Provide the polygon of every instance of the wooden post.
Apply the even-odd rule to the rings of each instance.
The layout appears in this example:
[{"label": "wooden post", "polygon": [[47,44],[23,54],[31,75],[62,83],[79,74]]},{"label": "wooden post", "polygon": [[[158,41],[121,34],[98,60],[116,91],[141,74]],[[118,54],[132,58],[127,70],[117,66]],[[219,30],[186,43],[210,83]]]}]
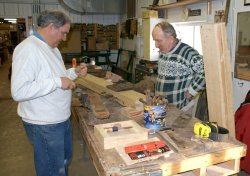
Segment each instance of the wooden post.
[{"label": "wooden post", "polygon": [[208,105],[209,115],[209,120],[217,122],[221,126],[228,128],[231,136],[235,137],[235,128],[234,117],[233,102],[232,79],[232,74],[230,64],[230,56],[227,43],[227,38],[225,26],[225,23],[218,23],[216,24],[207,24],[202,26],[201,31],[202,46],[203,52],[205,71],[206,84]]}]

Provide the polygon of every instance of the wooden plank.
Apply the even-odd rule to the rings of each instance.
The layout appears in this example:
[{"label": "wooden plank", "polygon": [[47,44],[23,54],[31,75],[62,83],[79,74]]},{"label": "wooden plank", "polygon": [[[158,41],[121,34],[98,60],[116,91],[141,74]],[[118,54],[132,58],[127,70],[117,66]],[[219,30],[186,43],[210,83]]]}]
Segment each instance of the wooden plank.
[{"label": "wooden plank", "polygon": [[227,42],[227,36],[226,25],[223,23],[221,23],[218,29],[220,33],[221,39],[222,37],[223,51],[222,60],[224,61],[222,66],[224,74],[223,81],[224,79],[223,86],[224,86],[222,92],[223,90],[223,95],[226,107],[225,105],[224,109],[225,108],[226,115],[224,117],[226,120],[226,128],[228,128],[231,136],[235,137],[235,129],[234,112],[234,108],[233,92],[233,85],[232,81],[233,73],[231,69],[231,59],[229,49]]},{"label": "wooden plank", "polygon": [[63,53],[81,53],[81,32],[79,28],[75,28],[73,27],[70,31],[68,35],[67,36],[67,41],[63,42],[62,41],[58,47],[62,54]]},{"label": "wooden plank", "polygon": [[76,83],[87,88],[92,90],[100,94],[109,94],[113,96],[117,102],[118,102],[122,105],[132,107],[136,107],[136,105],[139,101],[140,98],[145,99],[145,95],[144,95],[133,90],[124,91],[118,92],[116,92],[106,87],[109,85],[112,85],[113,83],[102,78],[99,78],[95,76],[88,74],[86,77],[82,78],[78,78],[76,81]]},{"label": "wooden plank", "polygon": [[99,94],[96,93],[92,91],[88,91],[88,95],[91,108],[93,113],[97,118],[101,119],[105,119],[109,117],[110,115],[110,114],[103,102]]},{"label": "wooden plank", "polygon": [[[148,130],[139,126],[136,122],[132,120],[127,120],[129,121],[125,121],[110,123],[100,124],[94,126],[94,133],[96,137],[104,149],[108,149],[123,145],[125,145],[134,142],[148,139]],[[110,132],[106,129],[117,125],[118,123],[122,128],[117,130],[119,131],[114,132]],[[133,128],[126,129],[122,129],[124,127],[131,127]]]},{"label": "wooden plank", "polygon": [[230,62],[229,49],[228,51],[225,23],[218,23],[216,24],[209,24],[203,25],[201,29],[201,33],[203,53],[205,72],[206,84],[208,104],[209,114],[209,120],[212,121],[218,122],[219,125],[229,129],[230,135],[235,136],[234,116],[233,103],[232,80]]}]

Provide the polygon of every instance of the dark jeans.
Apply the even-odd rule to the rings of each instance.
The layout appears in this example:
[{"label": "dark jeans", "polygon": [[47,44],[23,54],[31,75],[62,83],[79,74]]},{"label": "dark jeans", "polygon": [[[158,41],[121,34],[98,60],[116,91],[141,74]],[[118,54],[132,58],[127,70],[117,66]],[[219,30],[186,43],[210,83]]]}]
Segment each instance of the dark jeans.
[{"label": "dark jeans", "polygon": [[70,119],[66,121],[61,123],[48,125],[36,125],[24,122],[23,123],[28,137],[30,141],[34,148],[34,159],[36,172],[37,176],[68,176],[68,167],[72,157],[72,131]]}]

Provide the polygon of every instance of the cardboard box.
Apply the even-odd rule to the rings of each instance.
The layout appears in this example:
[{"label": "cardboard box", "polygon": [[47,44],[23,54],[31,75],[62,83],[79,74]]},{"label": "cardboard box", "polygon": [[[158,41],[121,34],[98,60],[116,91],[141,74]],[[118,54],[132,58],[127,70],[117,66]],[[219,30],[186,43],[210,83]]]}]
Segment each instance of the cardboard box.
[{"label": "cardboard box", "polygon": [[16,25],[8,24],[0,24],[0,30],[16,30]]},{"label": "cardboard box", "polygon": [[109,50],[109,42],[108,41],[104,41],[106,42],[96,43],[96,50],[98,51],[105,50]]},{"label": "cardboard box", "polygon": [[81,53],[81,33],[80,29],[75,29],[73,28],[69,33],[67,36],[67,40],[65,42],[61,42],[58,47],[62,54],[63,53]]},{"label": "cardboard box", "polygon": [[96,51],[96,38],[94,37],[88,37],[87,40],[87,50],[90,51]]},{"label": "cardboard box", "polygon": [[119,43],[115,42],[110,42],[110,49],[115,49],[113,50],[119,49]]},{"label": "cardboard box", "polygon": [[158,18],[158,11],[152,10],[146,10],[148,11],[144,11],[143,14],[143,18]]}]

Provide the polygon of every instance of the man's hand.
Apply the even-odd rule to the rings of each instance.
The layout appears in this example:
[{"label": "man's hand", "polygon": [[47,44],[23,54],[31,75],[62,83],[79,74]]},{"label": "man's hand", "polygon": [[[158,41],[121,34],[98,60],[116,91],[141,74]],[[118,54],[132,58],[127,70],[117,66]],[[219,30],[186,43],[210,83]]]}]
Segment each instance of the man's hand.
[{"label": "man's hand", "polygon": [[85,63],[81,63],[80,65],[75,68],[75,73],[79,76],[86,76],[87,74],[87,67]]},{"label": "man's hand", "polygon": [[189,93],[188,89],[185,93],[185,95],[186,99],[187,99],[191,100],[193,97],[193,95]]},{"label": "man's hand", "polygon": [[66,77],[61,77],[62,87],[60,87],[64,90],[74,89],[76,86],[76,85],[73,81]]}]

